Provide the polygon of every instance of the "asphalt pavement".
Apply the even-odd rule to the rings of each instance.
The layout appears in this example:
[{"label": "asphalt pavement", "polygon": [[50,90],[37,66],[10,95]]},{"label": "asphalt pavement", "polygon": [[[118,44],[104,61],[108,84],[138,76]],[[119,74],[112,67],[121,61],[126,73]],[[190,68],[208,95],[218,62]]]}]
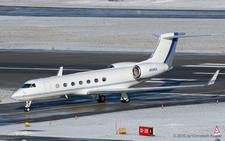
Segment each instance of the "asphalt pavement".
[{"label": "asphalt pavement", "polygon": [[[216,96],[219,95],[223,95],[225,91],[224,88],[224,75],[219,75],[215,85],[207,87],[199,88],[162,91],[158,92],[150,92],[128,93],[131,99],[130,103],[125,104],[120,102],[120,94],[110,95],[106,95],[106,103],[97,103],[96,99],[88,96],[79,96],[69,95],[69,100],[62,96],[62,97],[33,101],[31,107],[31,111],[27,113],[23,111],[25,102],[20,102],[4,104],[0,105],[5,108],[0,108],[0,125],[5,125],[11,123],[20,123],[25,121],[34,122],[46,121],[70,118],[78,116],[88,116],[96,114],[145,108],[158,107],[162,105],[169,106],[195,104],[220,101],[220,102],[225,100],[224,96]],[[64,75],[81,71],[101,69],[102,68],[106,68],[109,64],[123,61],[127,62],[140,61],[148,58],[150,55],[138,53],[117,53],[95,52],[92,53],[88,52],[82,52],[44,51],[28,51],[21,50],[17,51],[1,51],[0,54],[1,58],[0,63],[0,88],[7,88],[16,89],[26,81],[30,79],[57,75],[57,69],[61,66],[65,66]],[[197,55],[184,54],[175,56],[174,65],[173,69],[160,76],[160,78],[175,79],[196,79],[195,81],[189,82],[171,81],[167,84],[155,83],[144,83],[135,87],[146,87],[166,85],[195,84],[207,83],[215,71],[219,69],[221,74],[225,71],[223,67],[219,68],[185,67],[182,65],[197,65],[201,63],[223,63],[225,56]],[[195,74],[197,72],[201,72],[210,73],[212,74]],[[190,96],[185,96],[181,94],[189,94],[191,93],[196,95]],[[207,94],[214,94],[212,95],[207,96]]]},{"label": "asphalt pavement", "polygon": [[196,18],[201,19],[199,18],[206,19],[224,19],[225,17],[225,10],[192,10],[162,9],[123,9],[101,8],[75,8],[53,7],[37,7],[15,6],[0,6],[0,15],[3,16],[32,16],[39,17],[37,16],[48,17],[105,17],[136,18]]}]

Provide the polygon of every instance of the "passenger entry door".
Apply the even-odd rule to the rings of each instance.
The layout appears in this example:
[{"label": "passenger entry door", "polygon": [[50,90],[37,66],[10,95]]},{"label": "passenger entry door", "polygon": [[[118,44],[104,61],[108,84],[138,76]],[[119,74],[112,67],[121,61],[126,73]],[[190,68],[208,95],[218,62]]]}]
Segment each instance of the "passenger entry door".
[{"label": "passenger entry door", "polygon": [[51,91],[51,86],[50,82],[46,81],[44,82],[45,90],[46,93]]}]

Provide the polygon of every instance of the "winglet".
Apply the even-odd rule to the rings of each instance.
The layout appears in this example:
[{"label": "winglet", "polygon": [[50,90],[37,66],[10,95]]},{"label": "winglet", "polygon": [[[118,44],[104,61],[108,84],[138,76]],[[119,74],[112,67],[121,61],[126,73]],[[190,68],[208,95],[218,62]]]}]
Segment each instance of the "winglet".
[{"label": "winglet", "polygon": [[62,76],[63,74],[63,66],[61,66],[58,71],[57,76]]},{"label": "winglet", "polygon": [[217,70],[209,81],[206,86],[213,85],[214,84],[216,80],[220,70]]}]

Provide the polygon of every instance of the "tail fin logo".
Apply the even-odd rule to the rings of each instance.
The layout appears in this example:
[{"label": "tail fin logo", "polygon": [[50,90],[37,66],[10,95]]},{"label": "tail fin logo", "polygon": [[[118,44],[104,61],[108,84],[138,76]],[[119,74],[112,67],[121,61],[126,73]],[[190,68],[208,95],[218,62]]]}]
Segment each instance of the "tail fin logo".
[{"label": "tail fin logo", "polygon": [[[166,63],[168,60],[173,50],[176,46],[176,44],[178,40],[178,38],[173,38],[172,41],[169,51],[165,59],[164,63]],[[176,32],[175,31],[174,36],[178,36],[178,33]]]}]

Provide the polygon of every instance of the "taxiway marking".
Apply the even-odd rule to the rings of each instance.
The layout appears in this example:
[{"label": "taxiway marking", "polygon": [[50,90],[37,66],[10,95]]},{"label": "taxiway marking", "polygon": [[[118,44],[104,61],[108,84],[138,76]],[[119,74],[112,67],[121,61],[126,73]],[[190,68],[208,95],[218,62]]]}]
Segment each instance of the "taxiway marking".
[{"label": "taxiway marking", "polygon": [[[68,108],[76,108],[85,107],[92,106],[101,105],[105,103],[96,103],[94,104],[87,104],[77,105],[73,105],[59,106],[55,108],[50,108],[46,107],[48,108],[37,109],[33,108],[35,109],[32,109],[32,111],[28,112],[27,113],[21,110],[22,111],[7,113],[8,114],[18,114],[22,112],[25,114],[27,114],[35,112],[47,111],[56,110],[60,110]],[[76,104],[75,102],[74,104]]]},{"label": "taxiway marking", "polygon": [[[5,70],[38,70],[53,71],[57,71],[60,69],[56,68],[58,69],[54,68],[25,68],[11,67],[0,67],[0,69]],[[78,71],[89,71],[89,69],[63,69],[63,70]]]},{"label": "taxiway marking", "polygon": [[[200,92],[204,94],[205,92],[205,94],[210,93],[208,94],[220,92],[225,92],[225,90],[218,90],[216,91],[203,92]],[[220,93],[220,95],[221,95],[221,94]],[[224,95],[225,97],[225,94]]]},{"label": "taxiway marking", "polygon": [[211,68],[209,67],[214,68],[225,68],[225,64],[219,63],[201,63],[203,64],[193,65],[182,65],[182,67],[208,67]]}]

